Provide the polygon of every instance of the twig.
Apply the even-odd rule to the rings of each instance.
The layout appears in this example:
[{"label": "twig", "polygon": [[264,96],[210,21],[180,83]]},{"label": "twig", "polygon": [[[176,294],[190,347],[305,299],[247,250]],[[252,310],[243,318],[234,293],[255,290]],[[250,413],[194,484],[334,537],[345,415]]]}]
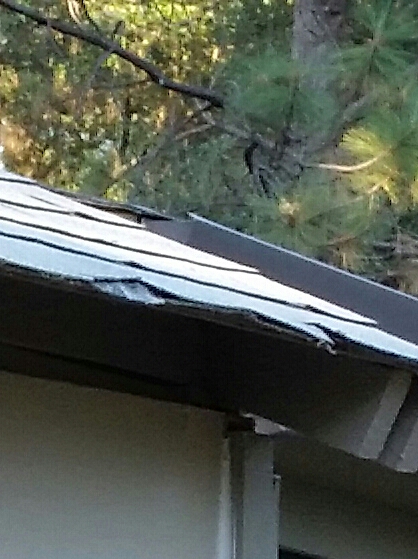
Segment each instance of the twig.
[{"label": "twig", "polygon": [[96,32],[59,20],[49,18],[36,10],[27,6],[15,3],[13,0],[0,0],[0,6],[15,13],[22,15],[34,21],[41,26],[48,26],[52,29],[59,32],[79,39],[107,51],[111,51],[121,58],[127,61],[137,68],[145,72],[150,78],[155,83],[161,87],[179,93],[188,97],[195,98],[210,102],[213,107],[224,108],[224,99],[219,93],[210,89],[200,86],[196,86],[176,81],[168,77],[156,66],[147,60],[138,56],[134,53],[121,47],[118,43],[107,38]]},{"label": "twig", "polygon": [[312,164],[306,165],[312,167],[330,170],[334,170],[343,173],[350,173],[363,170],[368,168],[380,160],[383,156],[388,153],[385,151],[370,159],[364,162],[354,165],[350,166],[334,164],[328,164],[324,163]]},{"label": "twig", "polygon": [[49,25],[47,25],[47,29],[48,37],[56,54],[62,58],[67,59],[68,57],[67,53],[64,50],[58,43],[55,38]]},{"label": "twig", "polygon": [[77,0],[67,0],[67,6],[69,14],[72,20],[79,25],[83,24],[82,23],[82,19],[80,11],[80,5]]},{"label": "twig", "polygon": [[215,119],[208,109],[211,105],[201,105],[197,99],[194,100],[196,108],[196,115],[200,114],[205,121],[215,127],[239,139],[247,141],[252,140],[257,142],[259,146],[265,149],[273,151],[276,149],[276,144],[263,138],[260,134],[254,134],[249,130],[244,130],[230,124],[226,124],[220,120]]},{"label": "twig", "polygon": [[79,95],[80,100],[78,112],[80,116],[82,110],[84,99],[88,93],[88,92],[92,86],[94,80],[98,71],[104,62],[112,55],[112,51],[103,51],[99,56],[96,61],[90,74],[83,87]]},{"label": "twig", "polygon": [[331,145],[336,141],[340,139],[348,125],[350,125],[358,116],[361,111],[370,101],[372,96],[369,93],[350,103],[344,110],[340,118],[333,125],[333,130],[327,130],[316,137],[312,137],[309,143],[307,150],[308,155],[312,156],[323,150],[326,145]]},{"label": "twig", "polygon": [[[201,107],[200,107],[179,124],[172,127],[171,131],[164,135],[158,144],[153,149],[147,150],[139,157],[133,159],[131,163],[124,165],[119,173],[104,187],[103,192],[105,193],[116,183],[124,179],[128,175],[138,169],[147,165],[159,155],[169,143],[176,140],[180,140],[195,133],[204,131],[203,128],[196,127],[188,131],[181,133],[180,130],[184,125],[191,121],[202,112],[206,111],[211,104],[207,104]],[[209,125],[205,130],[210,128]]]},{"label": "twig", "polygon": [[212,125],[208,124],[203,124],[195,127],[180,133],[175,136],[175,141],[180,141],[187,138],[192,135],[201,133],[206,131],[212,128]]},{"label": "twig", "polygon": [[347,106],[343,112],[341,120],[341,127],[343,130],[345,126],[353,121],[353,119],[357,118],[358,113],[371,101],[372,95],[371,93],[367,93],[358,99],[352,102]]},{"label": "twig", "polygon": [[122,130],[120,144],[120,156],[122,161],[125,159],[129,144],[131,133],[131,120],[132,112],[130,92],[128,91],[126,94],[124,102],[122,121]]},{"label": "twig", "polygon": [[[113,53],[113,49],[109,49],[111,50],[104,51],[100,54],[95,63],[89,77],[88,77],[80,95],[81,101],[79,104],[79,114],[81,114],[83,102],[84,98],[87,94],[92,85],[94,79],[97,73],[100,68],[104,63]],[[111,37],[113,41],[115,41],[119,32],[123,27],[123,21],[118,21],[112,32]],[[92,22],[97,29],[99,29],[89,15],[85,6],[83,0],[80,0],[82,6],[85,11],[88,20]],[[73,0],[68,0],[69,4],[70,5]]]},{"label": "twig", "polygon": [[83,25],[83,15],[89,24],[93,26],[98,33],[103,33],[100,28],[92,18],[89,13],[85,4],[84,0],[67,0],[67,6],[70,16],[73,20],[73,21],[79,25]]}]

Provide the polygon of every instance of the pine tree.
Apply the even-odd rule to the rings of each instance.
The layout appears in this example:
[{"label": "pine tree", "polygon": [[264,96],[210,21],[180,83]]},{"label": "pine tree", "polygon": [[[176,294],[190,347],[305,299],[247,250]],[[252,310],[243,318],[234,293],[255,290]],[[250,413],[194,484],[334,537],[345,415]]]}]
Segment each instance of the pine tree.
[{"label": "pine tree", "polygon": [[[137,70],[110,51],[100,54],[89,44],[15,18],[12,12],[2,11],[0,45],[1,83],[0,125],[7,163],[14,169],[67,188],[83,187],[105,195],[142,202],[176,214],[192,210],[231,226],[415,292],[415,258],[418,230],[418,88],[416,84],[418,25],[418,6],[408,0],[320,0],[220,2],[201,0],[175,7],[166,0],[153,0],[141,6],[141,13],[129,11],[124,3],[72,0],[71,6],[80,3],[88,12],[77,11],[80,28],[114,34],[119,44],[143,57],[179,83],[196,83],[217,103],[203,101],[199,95],[180,96],[138,75]],[[65,21],[75,16],[62,5],[45,2],[44,11]],[[19,46],[24,33],[29,49],[23,53]],[[115,21],[124,20],[126,29],[115,31]]]},{"label": "pine tree", "polygon": [[[245,119],[261,136],[258,146],[259,176],[268,187],[267,194],[250,203],[259,210],[249,218],[248,228],[269,239],[374,277],[384,277],[388,271],[388,261],[381,257],[383,244],[389,250],[401,250],[394,242],[404,230],[415,235],[417,194],[417,114],[418,90],[415,83],[418,10],[414,3],[389,0],[374,2],[356,2],[349,11],[345,2],[295,2],[290,56],[279,44],[275,54],[272,48],[252,58],[247,71],[239,69],[239,102]],[[411,291],[416,289],[410,280],[416,274],[414,264],[409,279],[401,280]],[[407,275],[405,261],[402,259],[402,279]],[[389,274],[396,275],[396,269]]]}]

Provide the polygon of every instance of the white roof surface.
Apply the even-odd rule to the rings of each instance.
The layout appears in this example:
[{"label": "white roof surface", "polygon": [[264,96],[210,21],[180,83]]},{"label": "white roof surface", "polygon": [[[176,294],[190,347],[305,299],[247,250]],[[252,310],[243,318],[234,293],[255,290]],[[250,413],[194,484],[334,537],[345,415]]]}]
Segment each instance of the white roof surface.
[{"label": "white roof surface", "polygon": [[224,259],[165,238],[149,231],[145,227],[101,210],[95,209],[39,186],[36,182],[0,169],[0,265],[10,265],[53,276],[59,279],[84,281],[110,296],[121,298],[140,304],[163,304],[168,301],[186,305],[238,312],[257,321],[303,335],[332,349],[341,337],[347,342],[418,363],[418,346],[381,330],[374,320],[264,277],[255,269]]}]

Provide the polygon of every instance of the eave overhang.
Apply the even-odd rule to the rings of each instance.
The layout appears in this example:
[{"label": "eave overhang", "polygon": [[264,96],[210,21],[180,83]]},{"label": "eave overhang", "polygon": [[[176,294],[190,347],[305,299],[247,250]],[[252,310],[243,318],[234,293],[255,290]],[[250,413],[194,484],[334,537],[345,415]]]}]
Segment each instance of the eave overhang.
[{"label": "eave overhang", "polygon": [[168,240],[138,224],[97,210],[43,189],[33,181],[19,181],[4,174],[0,182],[0,323],[0,367],[8,370],[104,388],[131,392],[233,413],[253,413],[355,455],[379,461],[392,468],[413,471],[418,468],[415,446],[418,400],[414,377],[418,367],[418,346],[385,330],[374,319],[267,278],[256,269]]}]

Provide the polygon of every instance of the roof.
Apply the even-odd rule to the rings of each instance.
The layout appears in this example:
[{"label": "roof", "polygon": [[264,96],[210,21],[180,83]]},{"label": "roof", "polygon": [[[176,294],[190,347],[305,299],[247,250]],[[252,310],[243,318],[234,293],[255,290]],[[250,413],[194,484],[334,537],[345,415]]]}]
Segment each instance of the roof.
[{"label": "roof", "polygon": [[191,309],[214,321],[233,320],[259,331],[267,329],[277,335],[290,335],[317,345],[331,352],[368,350],[372,359],[379,361],[385,356],[414,368],[418,366],[418,346],[387,332],[373,319],[268,278],[254,268],[199,250],[149,231],[142,223],[135,223],[43,188],[33,180],[0,170],[0,267],[23,270],[64,283],[79,282],[101,294],[133,304],[161,307],[168,304],[181,312]]},{"label": "roof", "polygon": [[231,229],[191,213],[187,218],[162,221],[149,220],[137,211],[150,230],[199,249],[255,267],[268,277],[339,305],[372,318],[386,331],[416,344],[418,343],[418,330],[416,326],[418,313],[418,298],[306,256]]},{"label": "roof", "polygon": [[[86,198],[90,205],[144,224],[149,230],[187,245],[255,268],[267,277],[338,305],[374,319],[383,330],[418,345],[418,330],[416,326],[416,317],[418,313],[418,298],[388,286],[314,259],[227,227],[190,212],[185,218],[173,218],[133,203],[124,204],[92,197]],[[85,202],[85,195],[63,192],[67,195],[78,198]]]}]

